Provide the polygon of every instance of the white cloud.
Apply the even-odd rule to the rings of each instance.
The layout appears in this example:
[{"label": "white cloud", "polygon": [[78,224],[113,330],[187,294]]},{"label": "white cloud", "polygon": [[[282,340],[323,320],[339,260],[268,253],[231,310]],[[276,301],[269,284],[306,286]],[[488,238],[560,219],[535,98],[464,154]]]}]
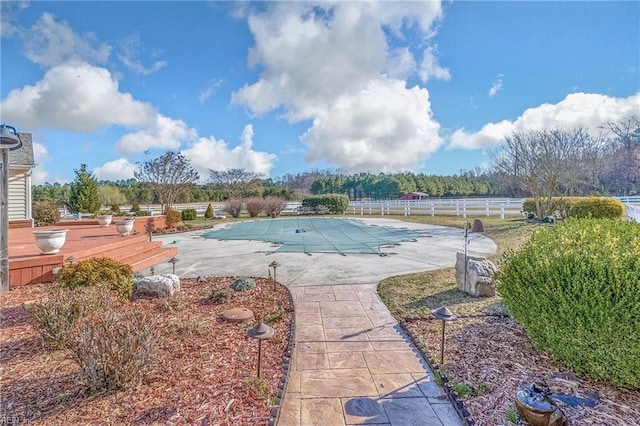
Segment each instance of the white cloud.
[{"label": "white cloud", "polygon": [[638,116],[640,109],[640,91],[634,95],[626,98],[616,98],[600,94],[580,93],[569,94],[566,98],[556,104],[543,104],[537,107],[528,109],[518,118],[514,122],[506,120],[496,123],[489,123],[483,126],[481,130],[474,133],[468,132],[464,129],[459,129],[452,135],[451,146],[472,149],[499,145],[504,137],[515,131],[541,130],[545,129],[583,127],[592,135],[600,134],[602,124],[608,121],[616,121],[634,114]]},{"label": "white cloud", "polygon": [[[138,57],[143,48],[142,42],[140,40],[139,36],[134,35],[129,37],[128,37],[123,41],[122,46],[123,53],[117,55],[118,59],[128,68],[136,73],[144,75],[149,75],[154,73],[163,68],[168,64],[163,60],[154,61],[152,65],[148,66],[143,65]],[[157,52],[151,56],[157,56]]]},{"label": "white cloud", "polygon": [[44,168],[44,163],[48,161],[50,158],[48,151],[45,145],[38,142],[33,141],[32,144],[33,148],[34,158],[36,165],[31,171],[31,179],[33,185],[40,185],[45,183],[49,180],[49,176],[48,172]]},{"label": "white cloud", "polygon": [[439,125],[431,117],[427,90],[417,87],[407,89],[402,81],[379,80],[368,87],[356,96],[347,96],[336,102],[333,107],[314,119],[313,125],[300,139],[311,148],[306,159],[313,161],[323,158],[332,163],[337,164],[346,172],[391,172],[411,170],[418,166],[419,160],[427,157],[438,149],[442,142],[438,135]]},{"label": "white cloud", "polygon": [[103,64],[107,62],[112,50],[111,46],[98,42],[94,34],[90,33],[79,35],[71,28],[67,22],[56,22],[54,16],[45,12],[38,21],[24,34],[25,40],[25,54],[32,61],[46,68],[57,66],[70,60],[79,60],[91,63]]},{"label": "white cloud", "polygon": [[24,0],[18,1],[0,1],[0,37],[10,37],[19,32],[20,28],[14,25],[14,21],[19,13],[24,9],[28,7],[29,2]]},{"label": "white cloud", "polygon": [[495,96],[498,92],[502,90],[503,83],[503,79],[504,75],[503,74],[499,74],[497,78],[493,83],[490,89],[489,90],[489,96],[491,97]]},{"label": "white cloud", "polygon": [[114,181],[122,179],[129,179],[134,177],[134,173],[137,169],[137,165],[130,163],[126,158],[121,158],[116,160],[110,161],[101,166],[93,168],[93,172],[98,180],[109,180]]},{"label": "white cloud", "polygon": [[[391,49],[387,39],[389,30],[398,40],[410,35],[425,43],[434,33],[434,24],[442,15],[441,4],[436,2],[343,2],[314,4],[303,2],[269,3],[266,13],[249,12],[248,23],[256,43],[249,53],[248,64],[264,68],[257,82],[246,85],[232,94],[232,103],[246,106],[254,113],[261,114],[281,108],[289,122],[312,120],[314,124],[301,138],[309,148],[308,161],[327,160],[344,169],[396,170],[409,168],[428,156],[440,142],[437,132],[438,125],[432,120],[427,90],[418,88],[407,89],[404,79],[417,71],[416,60],[408,49]],[[429,56],[421,71],[428,78],[449,78],[449,72],[438,65],[434,53],[436,48],[427,48],[425,57]]]},{"label": "white cloud", "polygon": [[149,104],[135,100],[130,93],[120,93],[118,84],[107,69],[90,65],[83,62],[71,62],[56,66],[47,71],[43,78],[34,85],[12,90],[0,104],[4,120],[13,123],[17,126],[35,128],[47,127],[62,130],[88,133],[113,124],[128,127],[139,127],[152,123],[156,113],[155,109]]},{"label": "white cloud", "polygon": [[124,135],[116,144],[118,151],[124,154],[130,154],[143,151],[152,148],[171,149],[175,149],[179,148],[182,142],[196,138],[196,134],[195,130],[188,127],[184,121],[173,119],[157,114],[153,124],[139,131]]},{"label": "white cloud", "polygon": [[423,82],[427,83],[429,79],[434,79],[447,81],[451,79],[450,71],[446,68],[441,67],[438,63],[436,56],[437,52],[437,48],[433,46],[429,46],[424,53],[419,75]]},{"label": "white cloud", "polygon": [[253,137],[254,135],[253,126],[250,124],[245,126],[241,138],[241,144],[231,149],[224,140],[218,140],[212,136],[208,138],[200,138],[188,149],[181,152],[190,160],[193,167],[197,169],[203,179],[207,179],[209,175],[209,169],[220,171],[237,168],[257,173],[268,176],[277,158],[274,154],[263,152],[258,152],[253,149]]},{"label": "white cloud", "polygon": [[215,94],[217,90],[222,84],[222,80],[215,79],[211,79],[213,80],[208,81],[206,86],[199,96],[199,99],[200,103],[204,103],[208,98]]}]

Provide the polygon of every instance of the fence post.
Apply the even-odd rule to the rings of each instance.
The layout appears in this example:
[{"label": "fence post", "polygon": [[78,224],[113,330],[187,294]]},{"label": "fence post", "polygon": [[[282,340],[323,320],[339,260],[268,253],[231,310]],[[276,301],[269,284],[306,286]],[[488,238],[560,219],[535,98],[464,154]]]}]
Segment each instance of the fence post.
[{"label": "fence post", "polygon": [[460,215],[459,210],[459,203],[460,202],[456,201],[456,216],[459,216]]},{"label": "fence post", "polygon": [[364,207],[362,204],[360,207],[360,215],[363,216],[363,213]]},{"label": "fence post", "polygon": [[434,205],[435,204],[431,203],[430,208],[430,213],[432,217],[435,216],[435,210]]},{"label": "fence post", "polygon": [[489,202],[487,199],[486,204],[486,216],[489,217],[490,215]]},{"label": "fence post", "polygon": [[501,205],[500,212],[500,218],[503,219],[505,218],[504,205],[505,204]]},{"label": "fence post", "polygon": [[467,219],[465,218],[467,218],[466,206],[463,206],[463,218]]}]

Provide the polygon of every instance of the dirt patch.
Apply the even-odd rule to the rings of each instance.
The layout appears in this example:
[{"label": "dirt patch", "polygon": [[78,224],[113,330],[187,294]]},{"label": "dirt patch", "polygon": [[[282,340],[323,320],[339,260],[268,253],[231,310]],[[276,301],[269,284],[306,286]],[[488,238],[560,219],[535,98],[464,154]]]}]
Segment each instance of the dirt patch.
[{"label": "dirt patch", "polygon": [[[572,407],[561,402],[557,403],[568,417],[571,425],[622,425],[629,426],[640,425],[640,390],[632,390],[581,378],[554,363],[551,357],[536,351],[523,329],[512,318],[497,316],[467,316],[447,325],[444,368],[451,384],[465,384],[471,392],[462,399],[476,425],[513,425],[507,418],[508,413],[514,411],[514,398],[520,386],[530,384],[535,377],[544,378],[553,393],[572,395],[585,398],[597,395],[599,402],[592,408],[585,406]],[[408,320],[405,324],[415,335],[419,343],[424,344],[432,358],[439,363],[440,351],[441,322],[425,318]]]},{"label": "dirt patch", "polygon": [[[79,379],[79,367],[72,361],[69,350],[46,351],[32,326],[29,313],[23,304],[44,296],[51,284],[43,284],[20,287],[3,294],[0,304],[0,412],[3,418],[16,424],[29,421],[34,424],[61,425],[112,424],[135,424],[266,425],[277,399],[278,387],[282,378],[281,368],[287,357],[292,311],[288,290],[265,279],[255,278],[257,287],[245,292],[226,291],[235,278],[211,278],[207,280],[183,279],[181,292],[171,299],[155,300],[140,299],[128,303],[125,308],[148,312],[157,321],[157,341],[153,363],[144,373],[142,379],[126,391],[94,394]],[[258,344],[247,337],[247,329],[256,323],[242,324],[225,322],[221,318],[222,312],[233,307],[245,307],[253,311],[257,321],[268,321],[275,330],[274,337],[263,342],[261,374],[264,381],[256,381]],[[216,297],[221,292],[229,296]]]}]

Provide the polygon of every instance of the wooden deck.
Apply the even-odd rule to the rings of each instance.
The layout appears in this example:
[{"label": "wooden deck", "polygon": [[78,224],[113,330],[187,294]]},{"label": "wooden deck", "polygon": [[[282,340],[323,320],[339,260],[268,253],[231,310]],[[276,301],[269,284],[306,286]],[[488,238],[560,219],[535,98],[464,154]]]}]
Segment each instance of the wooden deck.
[{"label": "wooden deck", "polygon": [[[144,220],[138,219],[136,225],[137,235],[121,236],[116,230],[113,224],[107,227],[101,227],[94,221],[81,221],[60,223],[53,227],[25,228],[9,229],[9,281],[10,287],[52,281],[54,271],[63,266],[66,259],[72,256],[79,260],[90,258],[109,257],[130,265],[134,271],[138,271],[166,260],[177,253],[177,247],[162,247],[162,242],[148,241],[144,231]],[[58,254],[42,255],[37,247],[32,232],[35,228],[39,230],[50,229],[68,229],[65,243]]]}]

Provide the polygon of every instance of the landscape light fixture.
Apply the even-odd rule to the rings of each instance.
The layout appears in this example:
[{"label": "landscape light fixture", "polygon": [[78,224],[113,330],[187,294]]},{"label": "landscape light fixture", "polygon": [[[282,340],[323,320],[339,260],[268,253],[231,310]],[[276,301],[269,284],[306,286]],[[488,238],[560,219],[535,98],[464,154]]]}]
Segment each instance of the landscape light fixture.
[{"label": "landscape light fixture", "polygon": [[0,148],[2,160],[0,166],[1,167],[0,174],[0,291],[9,291],[9,275],[8,234],[8,194],[9,162],[9,150],[19,149],[22,145],[22,141],[19,134],[14,127],[3,124],[0,125]]},{"label": "landscape light fixture", "polygon": [[451,312],[447,307],[443,306],[431,312],[434,318],[442,321],[441,345],[440,358],[440,364],[443,365],[444,357],[445,332],[445,326],[446,322],[454,321],[459,318]]},{"label": "landscape light fixture", "polygon": [[69,257],[65,259],[65,262],[72,264],[79,260],[77,258],[73,256],[69,256]]},{"label": "landscape light fixture", "polygon": [[269,264],[269,267],[272,267],[274,272],[273,277],[273,289],[275,292],[276,288],[276,268],[281,265],[276,261],[275,260]]},{"label": "landscape light fixture", "polygon": [[274,329],[270,327],[266,324],[262,322],[249,329],[247,333],[248,337],[258,340],[258,357],[257,374],[257,378],[260,378],[261,372],[261,345],[263,340],[271,338],[274,334]]},{"label": "landscape light fixture", "polygon": [[168,260],[168,263],[172,264],[172,274],[176,275],[175,274],[175,264],[180,261],[180,259],[174,256]]}]

